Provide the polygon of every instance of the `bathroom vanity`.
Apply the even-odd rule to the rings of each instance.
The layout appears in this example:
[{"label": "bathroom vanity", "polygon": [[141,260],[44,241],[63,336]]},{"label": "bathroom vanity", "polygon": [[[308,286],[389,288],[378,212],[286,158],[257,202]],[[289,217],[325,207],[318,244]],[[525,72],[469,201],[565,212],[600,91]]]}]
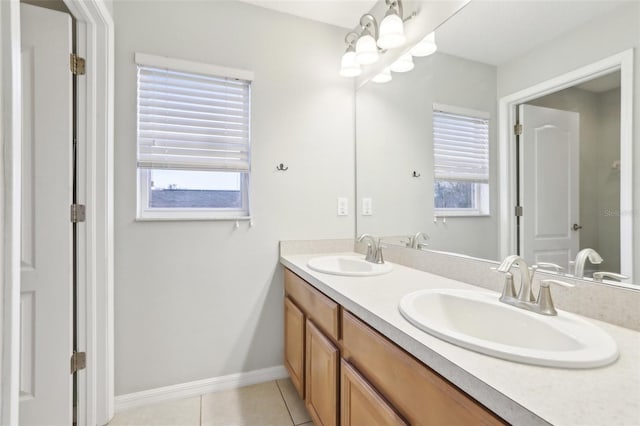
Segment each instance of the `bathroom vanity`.
[{"label": "bathroom vanity", "polygon": [[619,359],[609,366],[591,369],[569,369],[542,367],[503,360],[458,347],[421,331],[409,323],[399,312],[398,303],[402,296],[420,289],[439,288],[488,290],[395,263],[390,274],[366,277],[347,277],[317,272],[307,266],[308,261],[320,255],[288,252],[281,252],[280,262],[284,267],[285,297],[285,364],[316,425],[402,424],[552,424],[556,425],[615,424],[636,424],[640,412],[640,333],[604,322],[589,319],[616,340],[620,353]]},{"label": "bathroom vanity", "polygon": [[285,364],[300,395],[305,399],[307,408],[315,423],[321,425],[362,425],[385,424],[394,425],[417,424],[474,424],[491,425],[505,423],[480,404],[379,333],[290,270],[285,269]]}]

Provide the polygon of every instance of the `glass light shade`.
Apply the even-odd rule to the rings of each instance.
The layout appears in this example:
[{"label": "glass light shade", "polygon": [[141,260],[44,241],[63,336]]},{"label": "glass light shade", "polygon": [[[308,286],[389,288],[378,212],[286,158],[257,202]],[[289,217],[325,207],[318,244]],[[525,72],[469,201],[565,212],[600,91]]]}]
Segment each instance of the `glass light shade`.
[{"label": "glass light shade", "polygon": [[368,65],[377,62],[379,56],[375,39],[373,37],[368,31],[365,31],[358,40],[356,44],[356,59],[359,64],[364,65]]},{"label": "glass light shade", "polygon": [[405,53],[393,63],[390,67],[391,71],[396,72],[407,72],[413,69],[414,65],[412,57],[410,53]]},{"label": "glass light shade", "polygon": [[355,77],[361,74],[362,71],[360,65],[356,60],[356,55],[355,51],[351,47],[351,50],[347,50],[344,54],[342,58],[341,63],[340,75],[344,77]]},{"label": "glass light shade", "polygon": [[418,57],[422,57],[430,55],[437,51],[437,46],[435,40],[435,34],[436,33],[432,32],[414,46],[410,51],[411,55]]},{"label": "glass light shade", "polygon": [[405,43],[406,39],[404,34],[403,21],[396,13],[392,13],[386,16],[385,16],[380,25],[379,34],[377,45],[383,49],[389,49],[401,46]]},{"label": "glass light shade", "polygon": [[392,80],[391,72],[389,68],[385,68],[384,70],[372,78],[372,81],[376,83],[386,83]]}]

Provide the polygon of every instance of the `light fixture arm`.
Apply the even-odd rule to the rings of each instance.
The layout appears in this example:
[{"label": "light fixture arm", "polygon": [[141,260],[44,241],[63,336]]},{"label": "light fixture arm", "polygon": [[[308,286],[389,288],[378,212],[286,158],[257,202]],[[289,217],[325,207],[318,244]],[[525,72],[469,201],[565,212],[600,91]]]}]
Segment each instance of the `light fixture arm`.
[{"label": "light fixture arm", "polygon": [[[366,30],[372,35],[374,39],[378,40],[378,24],[376,18],[368,13],[363,15],[360,19],[360,25],[363,30],[363,34]],[[371,28],[373,28],[373,32],[371,32]]]},{"label": "light fixture arm", "polygon": [[402,0],[386,0],[386,4],[389,6],[389,10],[387,12],[385,16],[390,14],[393,9],[395,9],[400,18],[403,19],[403,7]]},{"label": "light fixture arm", "polygon": [[345,37],[345,42],[348,46],[349,48],[354,47],[354,46],[356,42],[359,37],[358,33],[354,31],[350,31],[352,32],[347,33]]}]

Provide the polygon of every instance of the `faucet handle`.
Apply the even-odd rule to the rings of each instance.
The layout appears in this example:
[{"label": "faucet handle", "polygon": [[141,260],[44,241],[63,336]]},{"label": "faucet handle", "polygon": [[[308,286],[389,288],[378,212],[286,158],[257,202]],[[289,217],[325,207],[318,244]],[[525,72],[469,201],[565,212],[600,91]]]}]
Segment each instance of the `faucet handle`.
[{"label": "faucet handle", "polygon": [[564,269],[563,267],[557,264],[549,262],[539,262],[535,265],[537,265],[539,269],[551,269],[555,270],[556,273],[561,273]]},{"label": "faucet handle", "polygon": [[538,306],[537,312],[544,315],[548,315],[553,316],[558,314],[554,306],[553,301],[551,296],[550,287],[551,284],[566,287],[568,288],[575,287],[575,285],[562,281],[551,279],[547,280],[540,281],[540,288],[537,301],[536,303]]},{"label": "faucet handle", "polygon": [[594,281],[599,282],[603,282],[604,277],[613,278],[621,281],[629,279],[629,277],[625,275],[612,272],[603,271],[593,272],[593,277]]}]

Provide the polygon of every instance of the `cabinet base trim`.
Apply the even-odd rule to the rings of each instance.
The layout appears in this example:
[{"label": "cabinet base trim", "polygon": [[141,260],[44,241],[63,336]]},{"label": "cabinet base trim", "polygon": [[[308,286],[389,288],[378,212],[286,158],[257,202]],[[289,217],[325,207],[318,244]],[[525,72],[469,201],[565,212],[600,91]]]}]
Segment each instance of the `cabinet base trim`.
[{"label": "cabinet base trim", "polygon": [[177,400],[223,390],[238,388],[255,384],[289,377],[287,370],[283,365],[272,367],[195,381],[157,388],[133,393],[121,395],[115,397],[115,412],[117,413],[128,409],[140,407],[173,400]]}]

